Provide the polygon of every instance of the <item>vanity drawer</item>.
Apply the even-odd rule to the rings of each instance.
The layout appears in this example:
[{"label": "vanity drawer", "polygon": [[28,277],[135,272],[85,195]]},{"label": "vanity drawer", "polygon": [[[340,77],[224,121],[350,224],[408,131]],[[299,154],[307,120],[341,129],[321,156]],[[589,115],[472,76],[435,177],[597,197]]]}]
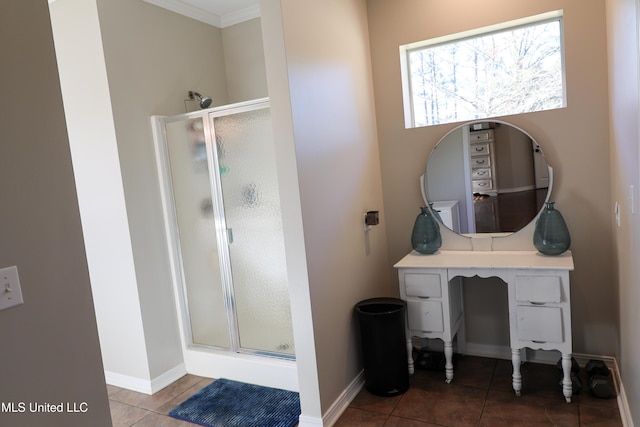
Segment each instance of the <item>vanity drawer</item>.
[{"label": "vanity drawer", "polygon": [[493,131],[491,130],[487,130],[483,131],[477,131],[471,132],[469,137],[471,142],[478,141],[485,141],[493,139]]},{"label": "vanity drawer", "polygon": [[480,156],[478,157],[473,157],[470,159],[470,163],[472,168],[480,168],[478,167],[486,168],[491,167],[491,160],[490,156]]},{"label": "vanity drawer", "polygon": [[547,342],[560,343],[564,342],[562,315],[562,308],[558,307],[528,306],[517,306],[516,310],[518,338],[521,340],[539,342]]},{"label": "vanity drawer", "polygon": [[481,180],[473,180],[472,183],[473,191],[475,192],[480,191],[489,190],[493,189],[493,181],[489,179],[485,179]]},{"label": "vanity drawer", "polygon": [[432,297],[439,298],[442,296],[441,279],[441,274],[425,273],[405,273],[404,278],[405,292],[408,297]]},{"label": "vanity drawer", "polygon": [[472,156],[483,155],[489,155],[490,153],[490,145],[489,141],[484,143],[470,144],[470,155]]},{"label": "vanity drawer", "polygon": [[561,278],[557,276],[515,276],[516,300],[519,302],[542,303],[558,303],[562,302],[562,289]]},{"label": "vanity drawer", "polygon": [[443,311],[441,301],[419,300],[408,300],[407,303],[408,323],[408,327],[410,331],[431,332],[443,332],[444,330]]},{"label": "vanity drawer", "polygon": [[481,179],[491,179],[491,169],[489,168],[479,168],[477,169],[473,169],[472,172],[472,179],[476,180]]}]

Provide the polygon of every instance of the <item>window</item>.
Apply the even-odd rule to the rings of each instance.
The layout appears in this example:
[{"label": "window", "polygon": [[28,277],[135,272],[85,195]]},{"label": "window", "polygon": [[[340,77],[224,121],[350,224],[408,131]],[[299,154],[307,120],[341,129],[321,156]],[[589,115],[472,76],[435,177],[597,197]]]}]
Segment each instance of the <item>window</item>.
[{"label": "window", "polygon": [[406,127],[415,127],[561,108],[566,105],[564,81],[562,38],[562,10],[436,39],[400,46]]}]

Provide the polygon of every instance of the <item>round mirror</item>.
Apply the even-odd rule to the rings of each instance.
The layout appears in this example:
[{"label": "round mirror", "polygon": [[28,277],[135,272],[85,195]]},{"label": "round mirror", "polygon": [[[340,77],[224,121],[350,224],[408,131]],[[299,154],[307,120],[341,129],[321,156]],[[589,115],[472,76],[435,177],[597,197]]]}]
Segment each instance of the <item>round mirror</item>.
[{"label": "round mirror", "polygon": [[438,212],[444,225],[460,234],[489,233],[513,233],[523,228],[533,220],[541,209],[551,190],[551,169],[546,162],[541,148],[529,134],[514,126],[500,121],[481,121],[462,125],[454,129],[439,141],[430,155],[422,182],[423,194],[426,202]]}]

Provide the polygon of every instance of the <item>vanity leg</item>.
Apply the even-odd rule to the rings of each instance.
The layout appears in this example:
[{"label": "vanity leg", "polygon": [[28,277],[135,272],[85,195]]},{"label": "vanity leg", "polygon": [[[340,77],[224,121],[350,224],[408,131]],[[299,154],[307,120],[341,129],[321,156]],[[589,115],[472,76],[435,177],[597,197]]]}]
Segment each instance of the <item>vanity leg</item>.
[{"label": "vanity leg", "polygon": [[563,393],[565,397],[567,403],[571,403],[572,391],[571,368],[572,367],[571,354],[565,354],[563,353],[561,357],[562,362],[563,376],[562,383]]},{"label": "vanity leg", "polygon": [[410,375],[414,374],[414,370],[413,351],[413,345],[412,340],[407,330],[407,336],[409,337],[406,342],[408,361],[408,371]]},{"label": "vanity leg", "polygon": [[511,353],[512,351],[512,362],[513,368],[512,383],[513,389],[517,397],[521,395],[522,381],[520,366],[521,362],[520,349],[516,349],[512,348]]},{"label": "vanity leg", "polygon": [[446,378],[445,383],[451,383],[453,376],[453,365],[452,361],[453,357],[453,348],[452,341],[445,341],[444,344],[445,366],[445,370]]}]

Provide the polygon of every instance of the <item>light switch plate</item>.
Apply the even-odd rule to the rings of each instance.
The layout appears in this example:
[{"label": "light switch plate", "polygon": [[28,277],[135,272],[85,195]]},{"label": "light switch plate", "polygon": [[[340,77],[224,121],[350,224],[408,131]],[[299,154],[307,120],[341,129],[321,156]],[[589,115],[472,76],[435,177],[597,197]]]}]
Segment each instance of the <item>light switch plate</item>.
[{"label": "light switch plate", "polygon": [[0,269],[0,311],[17,305],[23,304],[23,299],[18,274],[17,267],[15,266]]}]

